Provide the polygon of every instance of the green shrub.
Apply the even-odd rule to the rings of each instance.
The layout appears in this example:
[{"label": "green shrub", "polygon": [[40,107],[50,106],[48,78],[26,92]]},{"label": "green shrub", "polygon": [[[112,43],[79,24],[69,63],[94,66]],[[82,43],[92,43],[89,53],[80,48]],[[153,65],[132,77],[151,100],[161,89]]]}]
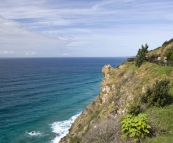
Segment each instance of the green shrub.
[{"label": "green shrub", "polygon": [[166,56],[168,60],[173,60],[173,50],[172,49],[168,49],[165,54],[165,56]]},{"label": "green shrub", "polygon": [[136,63],[134,64],[138,67],[140,67],[146,59],[146,55],[148,52],[147,48],[148,50],[148,46],[146,43],[145,48],[142,44],[142,48],[138,50],[138,52],[136,56],[135,61]]},{"label": "green shrub", "polygon": [[165,78],[166,79],[159,80],[161,81],[156,80],[156,83],[152,86],[154,87],[149,87],[147,88],[145,93],[141,95],[141,102],[145,103],[150,106],[152,105],[153,106],[162,107],[168,103],[170,98],[169,93],[170,88],[169,84],[170,82],[169,80]]},{"label": "green shrub", "polygon": [[141,112],[140,107],[140,103],[137,101],[135,101],[129,105],[128,109],[128,113],[133,115],[137,115]]},{"label": "green shrub", "polygon": [[134,138],[135,143],[136,142],[140,142],[139,141],[144,138],[150,134],[149,129],[151,128],[149,124],[148,123],[147,124],[148,120],[145,114],[140,114],[137,116],[135,116],[128,114],[124,116],[121,122],[121,126],[123,137],[124,138]]}]

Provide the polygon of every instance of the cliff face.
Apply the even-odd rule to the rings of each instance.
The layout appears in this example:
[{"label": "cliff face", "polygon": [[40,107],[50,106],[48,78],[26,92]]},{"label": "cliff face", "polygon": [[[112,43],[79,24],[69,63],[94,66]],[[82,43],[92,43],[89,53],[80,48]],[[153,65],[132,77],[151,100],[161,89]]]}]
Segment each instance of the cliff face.
[{"label": "cliff face", "polygon": [[100,93],[94,101],[89,105],[86,108],[82,113],[75,121],[69,131],[69,134],[60,141],[60,143],[72,143],[80,141],[80,142],[87,132],[88,132],[93,128],[95,128],[98,122],[100,123],[104,121],[109,118],[116,120],[121,116],[127,113],[129,105],[133,102],[134,97],[138,96],[140,93],[145,92],[146,87],[152,85],[157,79],[161,79],[166,77],[170,79],[172,85],[173,81],[173,68],[171,67],[158,66],[157,64],[146,62],[138,69],[133,62],[125,62],[116,68],[113,68],[109,65],[105,65],[102,69],[103,78],[101,85]]}]

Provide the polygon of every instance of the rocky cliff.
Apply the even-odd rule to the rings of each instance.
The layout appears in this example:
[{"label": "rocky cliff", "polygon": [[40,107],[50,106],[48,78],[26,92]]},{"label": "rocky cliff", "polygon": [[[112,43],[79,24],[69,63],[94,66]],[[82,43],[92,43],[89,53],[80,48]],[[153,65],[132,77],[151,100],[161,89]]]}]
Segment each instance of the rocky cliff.
[{"label": "rocky cliff", "polygon": [[[112,121],[107,119],[112,119],[116,124],[114,125],[116,130],[117,136],[114,134],[114,143],[116,138],[118,139],[121,133],[118,132],[119,128],[119,124],[118,122],[121,116],[127,113],[130,105],[134,102],[134,98],[140,94],[144,92],[147,86],[151,86],[155,81],[166,77],[170,79],[171,85],[173,84],[173,67],[169,66],[162,66],[155,64],[157,63],[145,62],[139,69],[135,66],[134,62],[123,62],[119,67],[114,68],[109,65],[105,65],[102,69],[103,78],[101,85],[100,93],[92,103],[86,107],[86,108],[82,113],[75,121],[72,125],[69,131],[69,134],[60,141],[60,143],[92,142],[86,139],[89,133],[92,129],[96,128],[100,125],[106,121],[110,122]],[[169,45],[159,48],[165,52]],[[120,140],[116,142],[122,142]],[[162,54],[164,57],[164,52]],[[173,91],[171,88],[171,92]]]}]

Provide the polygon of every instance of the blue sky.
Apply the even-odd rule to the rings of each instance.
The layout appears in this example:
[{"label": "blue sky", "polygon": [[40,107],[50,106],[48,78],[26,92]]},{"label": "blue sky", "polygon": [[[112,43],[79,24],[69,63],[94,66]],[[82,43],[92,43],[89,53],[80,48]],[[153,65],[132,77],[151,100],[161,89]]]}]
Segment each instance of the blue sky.
[{"label": "blue sky", "polygon": [[149,49],[154,49],[161,45],[165,41],[173,38],[172,30],[173,30],[173,0],[36,0],[5,0],[0,3],[0,57],[108,57],[131,56],[136,55],[137,51],[141,46],[141,45],[146,43],[149,45]]}]

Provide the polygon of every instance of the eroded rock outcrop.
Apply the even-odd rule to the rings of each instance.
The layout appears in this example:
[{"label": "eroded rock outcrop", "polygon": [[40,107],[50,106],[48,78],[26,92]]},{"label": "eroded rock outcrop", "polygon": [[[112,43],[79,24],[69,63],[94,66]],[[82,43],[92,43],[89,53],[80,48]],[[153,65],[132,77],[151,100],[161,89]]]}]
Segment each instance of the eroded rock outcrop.
[{"label": "eroded rock outcrop", "polygon": [[[124,87],[124,85],[128,79],[127,75],[125,73],[124,65],[122,65],[117,69],[112,68],[110,65],[105,65],[102,69],[103,79],[101,84],[101,88],[100,93],[96,99],[89,105],[86,108],[81,114],[75,121],[69,131],[69,134],[60,141],[60,143],[71,143],[70,138],[75,138],[73,137],[81,138],[87,132],[89,128],[94,127],[94,122],[96,122],[99,120],[103,120],[109,117],[115,118],[119,115],[121,115],[125,114],[126,110],[127,103],[131,101],[133,96],[131,92]],[[116,71],[119,70],[121,71]]]}]

